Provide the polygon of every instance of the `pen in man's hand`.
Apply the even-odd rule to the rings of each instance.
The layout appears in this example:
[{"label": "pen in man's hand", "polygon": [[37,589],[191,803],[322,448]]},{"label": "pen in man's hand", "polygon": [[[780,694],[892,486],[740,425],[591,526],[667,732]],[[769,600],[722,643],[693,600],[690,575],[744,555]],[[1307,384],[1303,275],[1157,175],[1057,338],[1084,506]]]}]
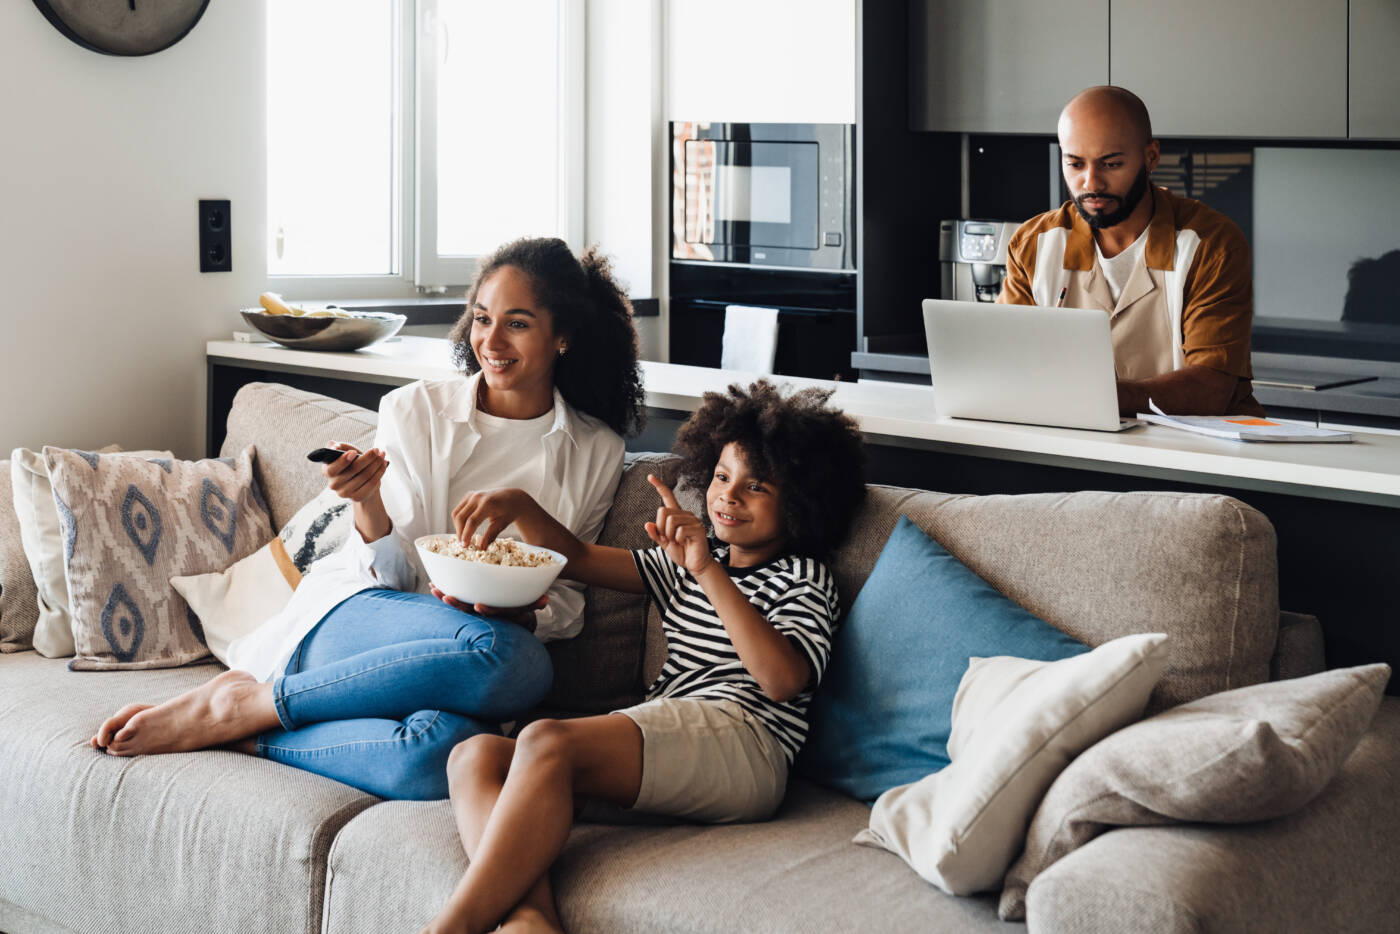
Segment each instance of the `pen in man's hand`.
[{"label": "pen in man's hand", "polygon": [[1061,287],[1061,289],[1058,296],[1055,307],[1063,307],[1067,292],[1067,284]]}]

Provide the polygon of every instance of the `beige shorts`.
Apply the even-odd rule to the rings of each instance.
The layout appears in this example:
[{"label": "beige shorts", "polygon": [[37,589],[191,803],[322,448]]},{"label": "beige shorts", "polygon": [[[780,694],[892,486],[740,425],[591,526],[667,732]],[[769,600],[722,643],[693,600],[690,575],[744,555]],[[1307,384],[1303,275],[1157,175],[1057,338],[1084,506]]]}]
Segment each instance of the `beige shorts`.
[{"label": "beige shorts", "polygon": [[783,749],[765,725],[735,701],[698,698],[659,698],[615,712],[631,718],[641,730],[643,740],[641,788],[633,810],[717,823],[765,820],[773,815],[784,796],[788,767]]}]

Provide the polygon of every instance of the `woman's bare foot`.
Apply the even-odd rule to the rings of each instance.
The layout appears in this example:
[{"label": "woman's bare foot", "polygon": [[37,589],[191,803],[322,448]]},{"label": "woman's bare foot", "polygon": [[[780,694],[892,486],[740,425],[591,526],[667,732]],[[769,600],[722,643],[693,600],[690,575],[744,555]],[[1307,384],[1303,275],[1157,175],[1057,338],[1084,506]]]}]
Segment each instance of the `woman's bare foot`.
[{"label": "woman's bare foot", "polygon": [[93,746],[115,756],[126,756],[187,751],[229,744],[280,725],[273,702],[271,684],[259,682],[245,671],[226,671],[200,686],[157,706],[133,704],[123,708],[102,724],[92,741]]},{"label": "woman's bare foot", "polygon": [[118,731],[137,713],[155,706],[148,704],[133,703],[122,708],[115,714],[103,723],[96,734],[91,738],[90,743],[94,749],[104,752]]}]

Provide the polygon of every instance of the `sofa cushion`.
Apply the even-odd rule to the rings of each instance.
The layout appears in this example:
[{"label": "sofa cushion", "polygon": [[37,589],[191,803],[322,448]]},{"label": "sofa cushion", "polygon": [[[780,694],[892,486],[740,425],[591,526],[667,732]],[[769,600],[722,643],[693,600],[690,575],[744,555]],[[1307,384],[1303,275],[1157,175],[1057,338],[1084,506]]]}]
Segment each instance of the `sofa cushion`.
[{"label": "sofa cushion", "polygon": [[[756,934],[806,934],[813,931],[877,931],[887,934],[949,930],[1012,934],[1025,928],[996,921],[991,897],[949,898],[909,872],[892,854],[849,844],[850,836],[867,822],[869,809],[850,799],[796,780],[773,821],[722,826],[577,824],[551,874],[566,931],[647,934],[658,932],[752,932]],[[326,895],[327,929],[342,934],[418,929],[443,904],[467,866],[448,803],[385,802],[359,815],[340,832],[332,849]]]},{"label": "sofa cushion", "polygon": [[11,493],[11,461],[0,459],[0,653],[20,652],[31,648],[34,630],[38,619],[37,590],[23,547],[20,528]]},{"label": "sofa cushion", "polygon": [[1301,679],[1257,685],[1200,699],[1119,731],[1080,756],[1051,787],[1029,828],[1025,851],[1008,872],[999,910],[1003,918],[1023,918],[1026,887],[1045,869],[1112,827],[1190,822],[1232,823],[1269,820],[1299,809],[1325,788],[1365,733],[1374,716],[1390,673],[1389,665],[1379,664],[1324,672]]},{"label": "sofa cushion", "polygon": [[1074,756],[1106,735],[1139,717],[1166,663],[1165,635],[1147,634],[1114,639],[1088,653],[1052,662],[1007,657],[973,658],[959,688],[954,707],[949,766],[914,783],[889,790],[874,803],[869,828],[856,836],[854,842],[882,847],[896,853],[921,876],[950,894],[961,895],[997,889],[1024,842],[1026,829],[1046,790]]},{"label": "sofa cushion", "polygon": [[1318,932],[1372,932],[1394,930],[1400,914],[1400,886],[1395,885],[1395,867],[1400,865],[1400,798],[1395,789],[1400,770],[1400,698],[1384,697],[1369,730],[1328,787],[1307,806],[1276,820],[1229,826],[1198,824],[1113,829],[1070,854],[1037,877],[1027,893],[1027,914],[1033,928],[1044,932],[1149,931],[1159,934],[1196,934],[1203,931]]},{"label": "sofa cushion", "polygon": [[[587,589],[584,626],[577,637],[547,644],[554,667],[554,682],[544,706],[577,713],[602,713],[639,703],[646,687],[643,668],[646,647],[648,598],[643,594],[629,594],[601,588]],[[652,547],[642,525],[655,517],[659,501],[656,491],[645,478],[651,472],[674,488],[679,459],[665,454],[628,454],[623,476],[598,542],[608,546],[631,549]],[[682,502],[694,508],[693,495],[682,489],[676,491]]]},{"label": "sofa cushion", "polygon": [[272,536],[267,507],[253,479],[253,448],[229,460],[184,461],[123,454],[101,454],[44,447],[45,458],[64,536],[64,563],[77,653],[69,667],[87,670],[178,666],[209,655],[203,635],[186,601],[170,586],[170,577],[221,570],[256,550]]},{"label": "sofa cushion", "polygon": [[953,702],[972,657],[1011,656],[1041,660],[1064,659],[1090,649],[1007,599],[906,518],[901,517],[833,640],[831,665],[810,709],[811,733],[796,765],[798,773],[854,797],[869,800],[894,787],[915,782],[947,766]]},{"label": "sofa cushion", "polygon": [[215,665],[144,671],[77,673],[66,671],[63,662],[25,653],[0,658],[0,789],[0,822],[6,843],[0,847],[0,901],[74,931],[211,932],[242,931],[319,932],[326,857],[333,837],[345,822],[378,799],[325,778],[227,750],[118,759],[95,752],[87,742],[103,718],[130,701],[157,702],[195,686],[221,670]]},{"label": "sofa cushion", "polygon": [[1219,495],[1154,492],[1087,492],[1001,496],[955,496],[874,485],[848,539],[836,556],[834,568],[845,606],[855,597],[900,515],[904,514],[1008,598],[1091,647],[1137,631],[1169,634],[1169,667],[1149,703],[1148,714],[1212,693],[1267,680],[1278,627],[1278,581],[1274,528],[1260,512],[1232,498]]},{"label": "sofa cushion", "polygon": [[227,421],[227,433],[221,448],[222,456],[233,456],[251,444],[257,448],[255,473],[270,508],[273,529],[283,529],[295,512],[325,488],[325,479],[319,465],[305,460],[307,452],[330,441],[344,441],[362,450],[373,446],[377,420],[377,412],[277,383],[249,383],[236,393]]}]

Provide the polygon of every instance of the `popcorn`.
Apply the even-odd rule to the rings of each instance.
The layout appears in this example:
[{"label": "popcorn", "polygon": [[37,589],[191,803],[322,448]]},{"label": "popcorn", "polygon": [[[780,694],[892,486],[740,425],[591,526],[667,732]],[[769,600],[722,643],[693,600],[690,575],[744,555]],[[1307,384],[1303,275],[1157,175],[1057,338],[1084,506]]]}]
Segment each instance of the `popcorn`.
[{"label": "popcorn", "polygon": [[430,552],[469,561],[507,566],[536,567],[555,565],[557,561],[548,554],[522,548],[520,542],[510,539],[496,539],[483,549],[465,545],[455,538],[439,538],[424,543],[423,547]]}]

